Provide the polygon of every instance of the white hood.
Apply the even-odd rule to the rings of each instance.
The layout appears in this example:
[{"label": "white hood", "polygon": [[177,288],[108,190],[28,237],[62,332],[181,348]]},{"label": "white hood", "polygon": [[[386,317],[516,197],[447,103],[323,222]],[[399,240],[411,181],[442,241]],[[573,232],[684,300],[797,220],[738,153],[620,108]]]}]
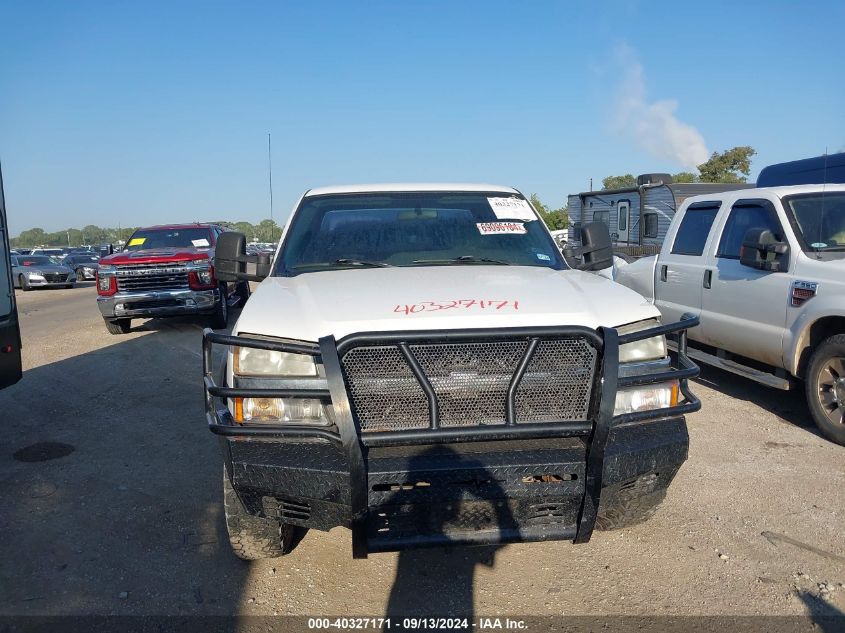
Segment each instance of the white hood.
[{"label": "white hood", "polygon": [[572,325],[613,327],[659,316],[658,310],[637,293],[600,276],[575,270],[556,271],[546,267],[482,265],[438,266],[353,269],[308,273],[293,277],[268,277],[247,301],[233,333],[247,333],[314,342],[330,333],[338,339],[356,332]]}]

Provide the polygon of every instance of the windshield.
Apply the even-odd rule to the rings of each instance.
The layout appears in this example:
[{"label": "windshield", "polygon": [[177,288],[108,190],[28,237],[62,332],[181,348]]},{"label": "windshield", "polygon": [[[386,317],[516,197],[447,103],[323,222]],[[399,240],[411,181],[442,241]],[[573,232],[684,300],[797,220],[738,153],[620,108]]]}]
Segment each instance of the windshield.
[{"label": "windshield", "polygon": [[52,258],[45,256],[18,256],[18,265],[24,266],[47,265],[52,265],[56,263]]},{"label": "windshield", "polygon": [[786,206],[790,213],[791,219],[805,251],[816,252],[845,252],[845,192],[823,193],[817,193],[796,195],[785,198]]},{"label": "windshield", "polygon": [[99,258],[94,256],[88,256],[72,255],[69,259],[75,263],[80,264],[92,264],[98,262]]},{"label": "windshield", "polygon": [[514,194],[474,192],[414,192],[349,194],[306,197],[297,211],[284,243],[275,273],[284,276],[330,269],[375,266],[489,265],[517,265],[562,269],[567,267],[547,230],[523,197]]},{"label": "windshield", "polygon": [[147,229],[136,231],[127,242],[124,250],[133,251],[150,249],[171,248],[195,248],[206,249],[211,247],[211,231],[205,227],[197,227],[195,228],[153,229]]}]

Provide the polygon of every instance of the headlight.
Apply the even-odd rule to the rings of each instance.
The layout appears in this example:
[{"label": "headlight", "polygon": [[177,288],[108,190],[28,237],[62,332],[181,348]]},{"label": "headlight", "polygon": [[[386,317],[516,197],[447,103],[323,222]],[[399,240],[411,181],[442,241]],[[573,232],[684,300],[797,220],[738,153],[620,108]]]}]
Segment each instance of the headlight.
[{"label": "headlight", "polygon": [[28,274],[29,278],[42,279],[43,279],[43,276],[41,272],[33,271],[29,271]]},{"label": "headlight", "polygon": [[99,266],[99,272],[103,273],[107,273],[114,272],[115,268],[115,266],[107,264],[104,264]]},{"label": "headlight", "polygon": [[243,376],[317,376],[317,369],[314,357],[309,355],[242,347],[233,347],[233,370],[236,375]]},{"label": "headlight", "polygon": [[235,398],[235,420],[239,422],[296,422],[311,423],[324,422],[328,416],[324,410],[324,406],[319,400],[313,399],[289,398],[284,399],[264,398]]},{"label": "headlight", "polygon": [[616,395],[614,415],[665,408],[677,405],[679,387],[677,381],[651,385],[646,385],[618,390]]},{"label": "headlight", "polygon": [[[667,355],[666,340],[664,334],[642,340],[620,345],[619,350],[619,363],[634,362],[643,362],[664,359]],[[622,326],[616,329],[620,335],[649,329],[661,325],[657,319],[651,319]]]}]

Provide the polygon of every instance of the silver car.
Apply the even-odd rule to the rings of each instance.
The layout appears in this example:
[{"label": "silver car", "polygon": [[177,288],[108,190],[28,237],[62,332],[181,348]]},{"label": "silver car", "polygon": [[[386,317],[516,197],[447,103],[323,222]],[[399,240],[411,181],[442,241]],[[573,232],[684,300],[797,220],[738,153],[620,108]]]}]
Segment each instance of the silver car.
[{"label": "silver car", "polygon": [[11,257],[12,270],[14,286],[26,291],[39,287],[60,287],[71,288],[77,280],[75,271],[49,257],[41,255],[16,255]]},{"label": "silver car", "polygon": [[99,257],[95,255],[82,253],[71,253],[61,260],[62,264],[76,271],[77,281],[84,281],[96,279],[96,275],[99,265]]}]

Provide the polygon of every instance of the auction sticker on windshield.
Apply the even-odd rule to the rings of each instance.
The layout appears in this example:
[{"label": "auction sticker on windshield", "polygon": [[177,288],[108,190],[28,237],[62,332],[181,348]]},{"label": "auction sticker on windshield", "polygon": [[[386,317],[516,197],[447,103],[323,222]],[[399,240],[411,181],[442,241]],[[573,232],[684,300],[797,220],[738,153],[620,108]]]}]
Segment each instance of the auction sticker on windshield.
[{"label": "auction sticker on windshield", "polygon": [[527,231],[523,223],[519,222],[489,222],[487,223],[477,223],[476,225],[481,235],[500,234],[526,234]]},{"label": "auction sticker on windshield", "polygon": [[528,202],[524,199],[520,198],[488,197],[487,199],[497,219],[505,219],[531,221],[537,219],[532,209]]},{"label": "auction sticker on windshield", "polygon": [[507,311],[511,310],[515,311],[519,310],[519,300],[462,299],[458,300],[440,302],[428,301],[419,302],[414,304],[397,304],[394,309],[394,313],[399,313],[407,315],[415,314],[423,312],[430,312],[453,309],[469,309],[491,311]]},{"label": "auction sticker on windshield", "polygon": [[143,238],[134,238],[129,241],[128,246],[135,246],[144,244],[146,238],[141,237]]}]

